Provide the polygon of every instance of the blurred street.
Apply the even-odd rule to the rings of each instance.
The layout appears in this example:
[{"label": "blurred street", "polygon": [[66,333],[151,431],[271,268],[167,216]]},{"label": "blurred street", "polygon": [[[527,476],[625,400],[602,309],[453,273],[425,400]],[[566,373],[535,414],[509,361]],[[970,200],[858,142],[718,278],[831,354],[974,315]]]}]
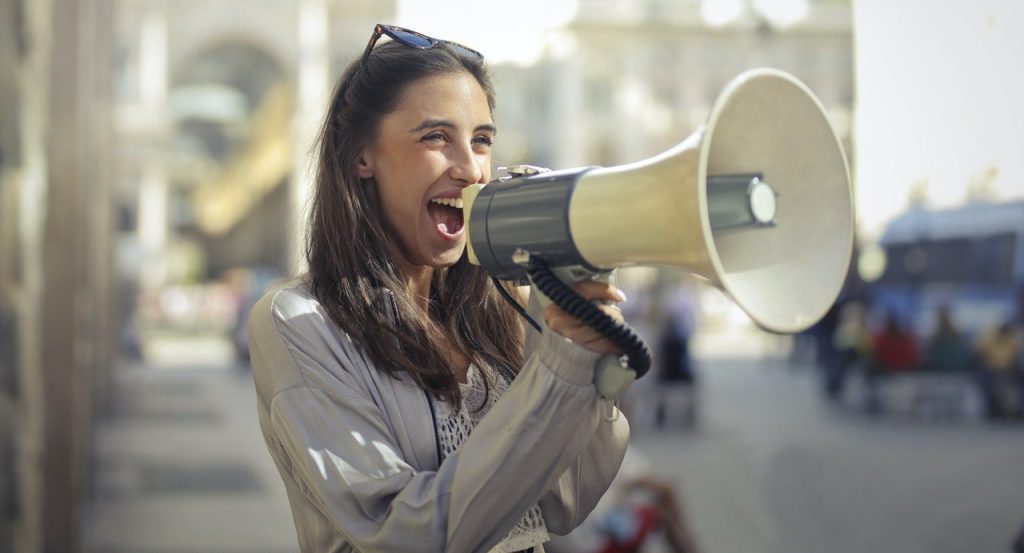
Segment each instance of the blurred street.
[{"label": "blurred street", "polygon": [[118,398],[111,416],[97,420],[93,501],[84,516],[85,551],[93,553],[279,553],[297,551],[297,542],[284,489],[259,432],[252,379],[247,367],[234,363],[229,342],[213,337],[199,335],[166,337],[148,343],[152,363],[124,366],[115,385]]},{"label": "blurred street", "polygon": [[[684,498],[692,526],[705,552],[863,552],[939,553],[973,551],[1005,552],[1024,521],[1024,439],[1024,426],[992,425],[973,420],[940,422],[909,418],[866,419],[860,413],[837,411],[822,400],[812,367],[791,364],[778,357],[725,357],[717,348],[699,363],[702,379],[699,423],[695,431],[669,425],[659,431],[638,422],[633,444],[649,461],[655,473],[672,481]],[[88,553],[283,553],[297,550],[284,490],[259,435],[249,371],[234,364],[227,345],[201,336],[186,344],[178,337],[174,351],[219,362],[183,366],[170,360],[125,368],[117,384],[119,400],[115,414],[97,425],[95,495],[85,523]],[[657,542],[646,551],[660,551]]]},{"label": "blurred street", "polygon": [[695,434],[640,433],[632,443],[650,456],[655,471],[676,483],[684,496],[696,534],[707,552],[876,552],[929,553],[977,551],[1006,552],[1024,522],[1024,479],[1019,471],[1024,462],[1024,426],[994,426],[976,422],[930,422],[914,419],[865,419],[859,412],[834,412],[823,399],[810,367],[792,367],[779,360],[720,359],[703,363],[705,382],[701,427]]}]

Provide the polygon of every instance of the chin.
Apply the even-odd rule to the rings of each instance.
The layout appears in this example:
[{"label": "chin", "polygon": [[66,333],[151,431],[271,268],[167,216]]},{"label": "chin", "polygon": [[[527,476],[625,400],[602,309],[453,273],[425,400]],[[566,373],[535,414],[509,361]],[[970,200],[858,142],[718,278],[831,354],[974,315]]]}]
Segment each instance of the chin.
[{"label": "chin", "polygon": [[432,258],[430,264],[435,269],[450,267],[458,262],[465,254],[465,248],[464,244],[460,244],[457,248],[453,248],[437,255]]},{"label": "chin", "polygon": [[443,255],[445,256],[440,256],[434,259],[430,264],[434,269],[448,268],[452,266],[458,262],[462,255],[455,256]]}]

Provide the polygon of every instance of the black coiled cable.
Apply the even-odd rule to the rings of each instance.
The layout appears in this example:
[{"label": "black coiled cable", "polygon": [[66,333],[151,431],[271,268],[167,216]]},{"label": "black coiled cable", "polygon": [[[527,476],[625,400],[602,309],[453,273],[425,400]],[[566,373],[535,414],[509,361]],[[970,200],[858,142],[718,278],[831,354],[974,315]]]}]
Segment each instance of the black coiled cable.
[{"label": "black coiled cable", "polygon": [[605,313],[594,304],[580,296],[553,273],[545,261],[536,256],[531,256],[527,271],[533,284],[543,293],[562,309],[588,326],[596,330],[621,348],[627,357],[629,367],[636,372],[637,379],[643,376],[648,372],[652,362],[651,351],[645,342],[627,325],[618,321]]}]

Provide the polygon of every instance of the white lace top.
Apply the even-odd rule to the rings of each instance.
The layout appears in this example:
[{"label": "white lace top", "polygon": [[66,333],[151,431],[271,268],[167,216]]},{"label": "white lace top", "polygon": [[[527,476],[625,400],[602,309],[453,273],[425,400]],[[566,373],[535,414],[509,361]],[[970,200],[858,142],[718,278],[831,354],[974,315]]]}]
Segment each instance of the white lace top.
[{"label": "white lace top", "polygon": [[[467,383],[459,385],[463,400],[460,409],[456,410],[452,404],[444,400],[433,399],[435,407],[435,427],[439,442],[441,461],[458,449],[482,418],[505,392],[509,384],[492,370],[485,371],[490,385],[487,392],[483,379],[484,375],[474,364],[470,364],[467,374]],[[506,537],[491,549],[489,553],[509,553],[530,548],[549,541],[550,537],[542,517],[539,505],[533,505]]]}]

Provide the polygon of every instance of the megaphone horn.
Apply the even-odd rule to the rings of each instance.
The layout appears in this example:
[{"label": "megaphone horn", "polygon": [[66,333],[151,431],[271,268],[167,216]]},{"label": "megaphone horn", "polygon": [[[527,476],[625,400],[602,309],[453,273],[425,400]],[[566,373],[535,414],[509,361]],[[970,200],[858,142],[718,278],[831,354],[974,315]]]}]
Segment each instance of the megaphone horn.
[{"label": "megaphone horn", "polygon": [[730,83],[717,100],[705,125],[673,148],[641,162],[606,168],[591,167],[521,176],[463,190],[469,259],[500,279],[521,279],[526,269],[517,260],[525,252],[542,258],[552,267],[579,266],[596,272],[641,265],[677,267],[701,277],[727,293],[760,327],[776,332],[800,332],[821,318],[835,300],[844,281],[852,252],[854,220],[849,172],[842,147],[819,102],[805,85],[789,74],[769,68],[745,72]]}]

